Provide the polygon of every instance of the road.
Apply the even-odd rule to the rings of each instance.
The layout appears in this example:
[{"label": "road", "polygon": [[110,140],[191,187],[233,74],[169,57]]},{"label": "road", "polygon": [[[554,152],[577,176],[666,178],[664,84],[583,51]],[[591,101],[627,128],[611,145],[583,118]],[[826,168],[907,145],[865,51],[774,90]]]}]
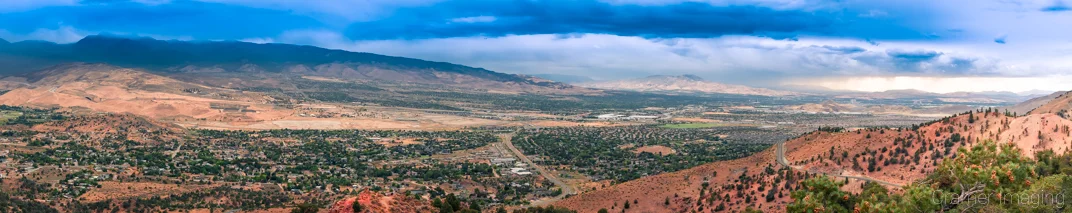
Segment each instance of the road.
[{"label": "road", "polygon": [[[785,142],[781,142],[776,145],[777,147],[777,162],[782,165],[790,168],[795,170],[799,170],[803,171],[807,173],[815,173],[817,172],[811,172],[804,170],[799,166],[793,166],[789,164],[785,157],[785,148],[784,146]],[[884,185],[896,187],[902,187],[902,185],[880,180],[873,179],[869,177],[863,176],[852,176],[836,174],[817,173],[820,174],[833,177],[848,178],[860,180],[865,181],[869,181],[878,183]]]},{"label": "road", "polygon": [[512,144],[512,138],[513,134],[499,134],[500,138],[503,144],[519,159],[523,162],[535,168],[538,173],[545,178],[562,189],[562,193],[555,197],[549,200],[540,200],[532,203],[531,206],[539,206],[563,199],[568,195],[576,194],[576,190],[562,181],[556,176],[550,173],[542,166],[534,163],[518,149]]}]

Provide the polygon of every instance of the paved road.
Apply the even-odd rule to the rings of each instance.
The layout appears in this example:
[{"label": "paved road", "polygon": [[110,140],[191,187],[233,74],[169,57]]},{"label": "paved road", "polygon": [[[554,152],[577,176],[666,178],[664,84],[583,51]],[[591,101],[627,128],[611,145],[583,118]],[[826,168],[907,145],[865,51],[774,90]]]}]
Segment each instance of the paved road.
[{"label": "paved road", "polygon": [[[879,183],[879,184],[896,187],[902,187],[902,185],[880,180],[873,179],[869,177],[861,176],[851,176],[836,174],[817,173],[823,175],[834,177],[848,178]],[[791,168],[795,170],[803,170],[803,168],[799,166],[793,166],[789,164],[785,157],[785,151],[784,142],[781,142],[776,145],[777,147],[777,159],[778,163],[784,166]],[[811,173],[815,173],[817,172],[810,172],[805,170],[804,172]]]},{"label": "paved road", "polygon": [[562,193],[559,195],[549,200],[542,200],[532,203],[531,206],[539,206],[563,199],[568,195],[576,194],[576,190],[562,181],[556,176],[550,173],[540,165],[534,163],[518,149],[512,144],[512,138],[513,134],[499,134],[500,138],[502,142],[508,149],[514,153],[517,158],[536,169],[537,172],[546,179],[558,186],[562,189]]}]

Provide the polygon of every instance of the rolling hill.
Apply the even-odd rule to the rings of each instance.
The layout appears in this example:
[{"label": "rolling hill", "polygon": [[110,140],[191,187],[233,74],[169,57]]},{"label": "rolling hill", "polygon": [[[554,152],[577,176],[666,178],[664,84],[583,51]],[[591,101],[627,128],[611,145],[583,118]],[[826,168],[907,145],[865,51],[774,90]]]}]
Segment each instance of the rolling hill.
[{"label": "rolling hill", "polygon": [[641,78],[625,80],[596,82],[579,83],[575,85],[586,87],[602,89],[624,90],[648,92],[685,92],[714,93],[767,96],[783,96],[800,95],[799,93],[736,85],[718,83],[707,81],[700,77],[693,75],[682,75],[676,76],[658,75]]},{"label": "rolling hill", "polygon": [[1036,105],[1036,107],[1028,112],[1028,114],[1046,114],[1051,113],[1060,115],[1063,117],[1067,117],[1068,110],[1072,108],[1072,92],[1059,92],[1041,98],[1047,98],[1048,101],[1040,105]]},{"label": "rolling hill", "polygon": [[1066,91],[1058,91],[1045,96],[1042,96],[1029,99],[1015,105],[1006,107],[1004,109],[1017,114],[1027,114],[1031,111],[1045,104],[1050,102],[1054,99],[1068,92]]},{"label": "rolling hill", "polygon": [[165,74],[188,73],[292,73],[307,75],[353,79],[436,84],[444,84],[456,86],[503,86],[540,87],[558,89],[570,89],[569,85],[525,76],[503,73],[455,64],[358,52],[326,49],[317,47],[283,44],[260,44],[232,41],[165,41],[148,38],[129,38],[101,35],[86,37],[72,44],[61,44],[39,41],[25,41],[0,45],[0,63],[5,64],[0,70],[0,75],[19,75],[62,64],[77,62],[92,63],[103,63],[128,68],[142,69]]},{"label": "rolling hill", "polygon": [[595,80],[591,78],[586,76],[571,75],[561,74],[534,74],[530,75],[533,76],[554,81],[558,82],[567,83],[577,83],[590,82]]}]

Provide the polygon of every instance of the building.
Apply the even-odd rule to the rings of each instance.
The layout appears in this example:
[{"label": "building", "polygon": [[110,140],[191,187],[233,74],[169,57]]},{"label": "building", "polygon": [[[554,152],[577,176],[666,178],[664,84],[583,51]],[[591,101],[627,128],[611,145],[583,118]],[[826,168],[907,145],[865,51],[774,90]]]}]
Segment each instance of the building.
[{"label": "building", "polygon": [[512,164],[517,160],[514,158],[493,158],[490,160],[493,165],[500,165],[498,166]]},{"label": "building", "polygon": [[615,114],[611,113],[609,114],[605,114],[597,115],[596,117],[597,119],[606,120],[619,119],[617,118],[623,117],[623,115]]},{"label": "building", "polygon": [[625,118],[625,119],[632,120],[639,120],[652,119],[656,119],[660,117],[656,116],[640,115],[639,115],[632,115],[630,116]]},{"label": "building", "polygon": [[524,168],[515,167],[510,169],[510,172],[515,174],[518,175],[531,175],[532,173],[528,171]]}]

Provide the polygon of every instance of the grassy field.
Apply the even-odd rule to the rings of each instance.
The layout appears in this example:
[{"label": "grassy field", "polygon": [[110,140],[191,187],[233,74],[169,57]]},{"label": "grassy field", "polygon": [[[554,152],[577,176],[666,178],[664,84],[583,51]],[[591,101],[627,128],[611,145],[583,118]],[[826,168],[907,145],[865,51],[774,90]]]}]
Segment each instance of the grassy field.
[{"label": "grassy field", "polygon": [[0,125],[6,124],[9,121],[17,118],[22,115],[22,112],[14,111],[2,110],[4,111],[0,111]]},{"label": "grassy field", "polygon": [[667,124],[660,126],[663,128],[683,129],[692,128],[706,128],[713,127],[722,126],[722,124],[716,123],[686,123],[684,124]]}]

